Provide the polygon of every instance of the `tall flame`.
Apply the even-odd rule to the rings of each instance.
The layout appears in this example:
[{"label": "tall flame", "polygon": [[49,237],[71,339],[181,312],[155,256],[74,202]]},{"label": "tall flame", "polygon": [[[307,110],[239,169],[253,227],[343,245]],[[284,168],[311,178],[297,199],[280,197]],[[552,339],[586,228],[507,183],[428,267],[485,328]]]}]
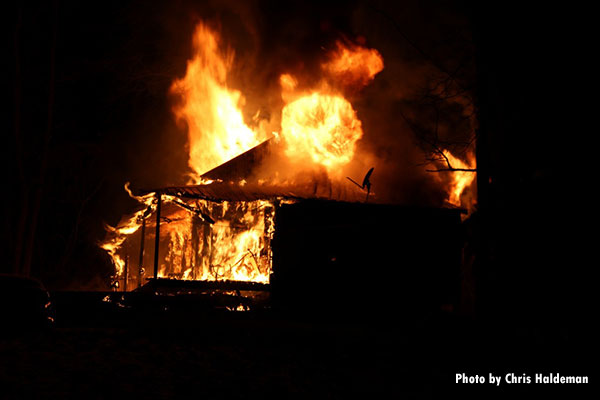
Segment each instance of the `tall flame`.
[{"label": "tall flame", "polygon": [[193,58],[188,63],[185,77],[174,82],[171,90],[181,98],[181,102],[174,109],[177,119],[187,122],[190,151],[189,164],[196,175],[196,184],[200,175],[246,151],[258,144],[264,139],[244,122],[242,110],[245,100],[240,91],[227,87],[227,77],[233,63],[234,51],[221,52],[219,35],[201,22],[196,29],[193,42],[195,51]]}]

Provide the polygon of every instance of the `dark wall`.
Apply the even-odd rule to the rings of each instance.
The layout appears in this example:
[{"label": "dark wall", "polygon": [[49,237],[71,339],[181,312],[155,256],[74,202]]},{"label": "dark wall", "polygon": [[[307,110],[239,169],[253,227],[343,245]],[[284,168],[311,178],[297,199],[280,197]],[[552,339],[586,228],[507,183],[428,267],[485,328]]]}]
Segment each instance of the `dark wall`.
[{"label": "dark wall", "polygon": [[460,215],[458,211],[450,210],[322,201],[314,200],[279,206],[276,212],[276,228],[272,246],[273,254],[272,296],[274,305],[335,314],[353,313],[358,310],[374,313],[391,311],[401,313],[438,309],[443,304],[455,304],[458,296],[461,247]]}]

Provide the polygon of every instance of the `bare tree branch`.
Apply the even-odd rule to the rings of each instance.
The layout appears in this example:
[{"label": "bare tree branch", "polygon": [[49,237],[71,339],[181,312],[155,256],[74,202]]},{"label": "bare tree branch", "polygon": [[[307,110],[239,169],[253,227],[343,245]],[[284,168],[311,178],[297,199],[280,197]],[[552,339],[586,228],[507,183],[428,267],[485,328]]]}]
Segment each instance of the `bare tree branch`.
[{"label": "bare tree branch", "polygon": [[[452,76],[444,67],[437,62],[428,54],[424,51],[414,42],[406,35],[397,22],[391,16],[391,14],[384,11],[373,6],[370,6],[370,9],[386,18],[392,24],[396,30],[405,41],[412,47],[427,61],[437,69],[443,73],[448,77]],[[461,87],[461,85],[456,81],[457,86]]]},{"label": "bare tree branch", "polygon": [[477,169],[475,168],[458,168],[448,167],[450,168],[446,168],[431,170],[425,170],[428,172],[473,172],[477,172]]}]

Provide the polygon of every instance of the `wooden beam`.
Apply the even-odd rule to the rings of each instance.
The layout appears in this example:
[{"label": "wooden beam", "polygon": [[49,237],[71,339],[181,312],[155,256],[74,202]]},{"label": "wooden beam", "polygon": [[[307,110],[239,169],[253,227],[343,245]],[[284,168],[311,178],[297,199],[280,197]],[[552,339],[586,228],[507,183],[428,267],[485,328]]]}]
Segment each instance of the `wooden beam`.
[{"label": "wooden beam", "polygon": [[161,207],[161,200],[162,196],[161,192],[156,192],[157,199],[156,220],[155,242],[154,263],[154,279],[158,279],[158,270],[159,256],[160,234],[160,229]]},{"label": "wooden beam", "polygon": [[145,238],[145,234],[146,222],[145,215],[142,215],[141,237],[139,257],[138,268],[138,287],[143,285],[143,260],[144,254]]}]

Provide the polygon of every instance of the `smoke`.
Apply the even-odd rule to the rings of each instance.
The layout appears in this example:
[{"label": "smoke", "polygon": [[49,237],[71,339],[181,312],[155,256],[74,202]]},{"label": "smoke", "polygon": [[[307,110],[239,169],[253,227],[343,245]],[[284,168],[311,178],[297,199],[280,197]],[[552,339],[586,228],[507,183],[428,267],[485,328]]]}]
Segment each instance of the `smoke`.
[{"label": "smoke", "polygon": [[[187,63],[193,54],[192,36],[198,22],[203,21],[220,34],[225,50],[234,53],[233,66],[227,77],[227,85],[243,94],[246,102],[242,110],[246,124],[268,133],[281,131],[281,111],[285,104],[280,81],[281,74],[286,73],[296,77],[299,92],[318,86],[323,78],[323,66],[341,42],[357,44],[377,51],[383,56],[384,68],[363,88],[343,91],[362,123],[363,137],[357,142],[354,160],[340,171],[336,182],[321,169],[300,172],[276,150],[254,174],[256,180],[275,177],[281,182],[320,183],[320,187],[334,187],[331,192],[344,193],[355,189],[345,176],[360,182],[370,167],[376,168],[371,178],[374,201],[439,206],[444,204],[449,176],[427,172],[426,157],[416,131],[406,120],[426,125],[433,119],[432,111],[420,103],[422,92],[443,75],[437,66],[443,64],[445,70],[453,70],[455,56],[450,45],[441,46],[435,41],[449,36],[448,31],[465,31],[461,18],[449,17],[445,9],[421,9],[416,2],[343,2],[220,1],[196,2],[184,0],[175,3],[151,6],[136,4],[129,6],[123,21],[132,27],[119,51],[120,64],[127,70],[119,72],[119,91],[130,103],[142,98],[125,126],[118,130],[123,137],[108,143],[114,153],[113,160],[123,166],[116,175],[122,180],[114,190],[122,192],[123,183],[130,180],[136,188],[186,184],[191,173],[186,159],[189,153],[185,126],[178,126],[172,110],[177,101],[169,91],[173,81],[185,75]],[[465,129],[456,129],[449,119],[438,124],[439,131],[447,138]],[[429,59],[414,48],[415,42],[434,59]],[[121,210],[131,203],[124,192]],[[457,106],[454,114],[462,115],[463,110]]]},{"label": "smoke", "polygon": [[[451,54],[452,46],[437,43],[448,40],[448,30],[465,31],[465,23],[460,17],[450,16],[440,8],[425,11],[415,4],[407,3],[401,6],[386,2],[373,5],[367,2],[336,3],[296,2],[281,4],[277,2],[259,1],[220,5],[218,25],[224,41],[235,50],[235,59],[229,84],[243,93],[246,100],[244,115],[246,120],[261,125],[261,129],[276,132],[280,130],[280,112],[285,104],[279,77],[286,72],[297,80],[297,92],[320,86],[323,76],[323,65],[341,42],[359,44],[378,51],[383,57],[385,68],[363,88],[343,91],[362,121],[363,137],[358,141],[354,161],[339,171],[341,179],[333,180],[320,169],[300,171],[276,151],[254,173],[256,180],[276,177],[278,182],[308,182],[319,181],[325,186],[353,185],[344,177],[348,176],[360,183],[370,167],[376,168],[371,178],[375,201],[391,203],[442,206],[448,197],[447,188],[451,179],[451,174],[429,172],[427,149],[423,142],[434,129],[442,143],[465,142],[473,131],[472,119],[468,118],[469,106],[462,96],[451,96],[437,103],[442,116],[437,116],[426,99],[435,83],[446,78],[446,72],[460,63],[465,65],[455,69],[462,73],[469,70],[467,52]],[[439,26],[435,26],[435,20],[444,22]]]}]

